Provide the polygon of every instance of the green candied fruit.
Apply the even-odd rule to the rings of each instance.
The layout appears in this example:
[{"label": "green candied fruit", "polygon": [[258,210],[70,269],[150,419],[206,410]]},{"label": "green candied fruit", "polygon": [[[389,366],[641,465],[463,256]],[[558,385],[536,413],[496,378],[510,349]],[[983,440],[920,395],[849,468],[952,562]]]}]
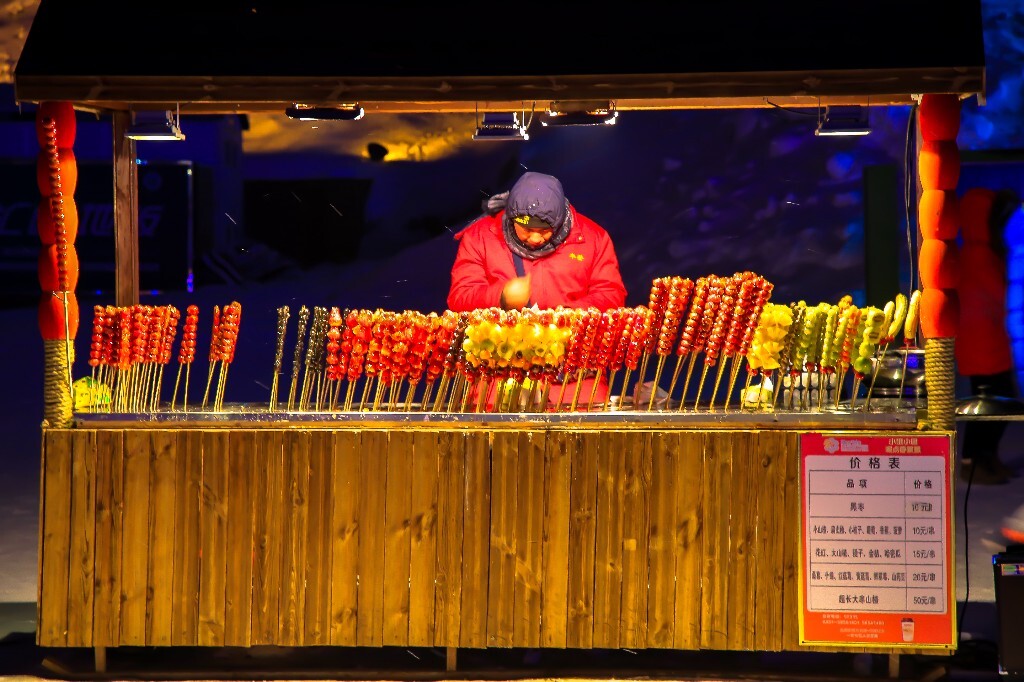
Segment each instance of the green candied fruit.
[{"label": "green candied fruit", "polygon": [[872,363],[870,357],[858,357],[852,362],[853,369],[860,374],[869,374],[872,370]]}]

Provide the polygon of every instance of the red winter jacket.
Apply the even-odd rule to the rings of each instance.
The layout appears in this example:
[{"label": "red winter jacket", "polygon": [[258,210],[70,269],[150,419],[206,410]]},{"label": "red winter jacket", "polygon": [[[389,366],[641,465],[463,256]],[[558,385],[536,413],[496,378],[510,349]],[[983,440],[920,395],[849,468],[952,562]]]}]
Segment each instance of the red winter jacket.
[{"label": "red winter jacket", "polygon": [[960,307],[960,320],[955,347],[955,355],[958,373],[964,376],[990,375],[1010,370],[1013,365],[1011,342],[1006,327],[1006,266],[999,257],[987,244],[965,243],[960,250],[961,276],[958,288]]},{"label": "red winter jacket", "polygon": [[[531,303],[543,309],[561,306],[576,308],[595,307],[602,311],[623,306],[626,294],[613,245],[606,231],[595,222],[578,213],[570,206],[573,223],[568,237],[553,253],[535,260],[523,259],[525,273],[531,276]],[[448,309],[461,311],[500,306],[501,293],[508,280],[517,277],[512,256],[503,236],[502,223],[504,216],[503,211],[497,215],[481,217],[455,236],[460,242],[452,273],[452,281],[447,301]]]}]

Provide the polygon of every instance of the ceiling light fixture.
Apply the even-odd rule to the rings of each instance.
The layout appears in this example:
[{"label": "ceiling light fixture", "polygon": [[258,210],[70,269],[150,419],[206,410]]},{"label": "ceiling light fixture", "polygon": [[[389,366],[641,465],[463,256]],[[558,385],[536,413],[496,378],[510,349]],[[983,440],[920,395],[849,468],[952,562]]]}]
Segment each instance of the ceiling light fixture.
[{"label": "ceiling light fixture", "polygon": [[326,105],[295,104],[284,111],[289,118],[303,121],[332,120],[339,120],[352,121],[361,119],[364,115],[364,109],[358,103]]},{"label": "ceiling light fixture", "polygon": [[826,106],[823,111],[819,109],[818,125],[815,131],[815,136],[863,136],[871,133],[867,107],[861,106]]},{"label": "ceiling light fixture", "polygon": [[177,115],[169,111],[143,111],[133,112],[133,121],[125,133],[125,137],[139,141],[178,141],[185,140],[185,136],[180,128],[180,104],[176,109]]},{"label": "ceiling light fixture", "polygon": [[579,102],[552,102],[547,112],[541,119],[542,126],[576,126],[615,125],[618,114],[614,102],[609,101],[591,102],[583,101]]},{"label": "ceiling light fixture", "polygon": [[526,125],[521,124],[518,112],[502,112],[500,113],[484,113],[483,121],[479,123],[473,135],[473,140],[496,141],[506,140],[525,141],[529,139]]}]

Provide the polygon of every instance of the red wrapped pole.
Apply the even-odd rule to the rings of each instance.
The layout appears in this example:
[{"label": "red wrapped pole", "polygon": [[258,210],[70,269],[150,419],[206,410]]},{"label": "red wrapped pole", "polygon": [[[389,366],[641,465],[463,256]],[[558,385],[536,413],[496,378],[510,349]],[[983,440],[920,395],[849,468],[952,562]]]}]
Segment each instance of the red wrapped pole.
[{"label": "red wrapped pole", "polygon": [[73,342],[79,323],[78,303],[74,291],[78,277],[78,261],[74,245],[77,228],[77,212],[72,198],[77,184],[77,166],[72,148],[76,131],[74,107],[68,102],[43,102],[36,113],[36,129],[40,150],[37,163],[37,184],[42,198],[37,223],[42,245],[39,262],[39,277],[42,291],[38,314],[39,325],[44,344],[44,424],[61,427],[70,425],[73,408],[72,370],[73,356]]},{"label": "red wrapped pole", "polygon": [[921,99],[918,120],[922,140],[918,157],[918,172],[920,187],[918,213],[922,239],[918,255],[918,269],[921,285],[920,327],[926,341],[926,381],[929,399],[929,417],[934,427],[950,431],[954,427],[955,413],[954,384],[954,346],[959,324],[960,310],[957,286],[960,275],[959,251],[955,239],[959,213],[955,191],[959,176],[960,161],[956,141],[960,123],[960,101],[956,94],[924,94]]}]

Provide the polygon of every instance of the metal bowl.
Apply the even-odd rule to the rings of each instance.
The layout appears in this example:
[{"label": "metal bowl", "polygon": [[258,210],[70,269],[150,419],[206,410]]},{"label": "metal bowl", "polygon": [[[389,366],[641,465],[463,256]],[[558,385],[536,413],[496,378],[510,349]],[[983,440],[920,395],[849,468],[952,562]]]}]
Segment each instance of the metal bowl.
[{"label": "metal bowl", "polygon": [[960,415],[995,416],[1020,415],[1024,413],[1024,403],[1014,398],[990,394],[987,386],[980,386],[978,394],[958,401],[956,411]]}]

